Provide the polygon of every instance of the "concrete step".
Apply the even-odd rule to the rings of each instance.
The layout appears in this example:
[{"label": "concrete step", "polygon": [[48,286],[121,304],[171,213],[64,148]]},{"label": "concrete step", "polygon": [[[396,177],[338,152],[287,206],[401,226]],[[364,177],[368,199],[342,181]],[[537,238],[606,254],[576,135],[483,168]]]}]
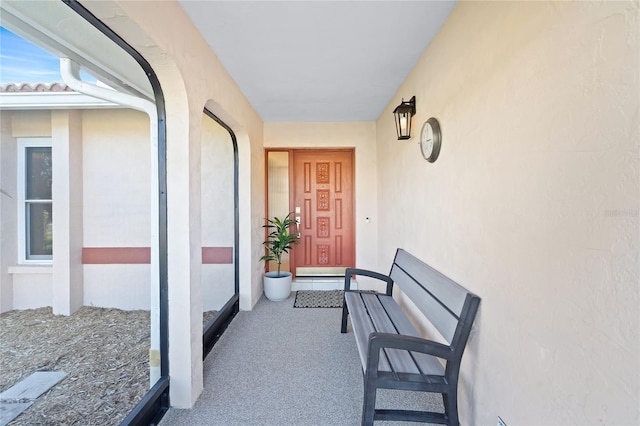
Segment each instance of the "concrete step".
[{"label": "concrete step", "polygon": [[[344,289],[344,278],[322,277],[297,277],[292,283],[292,291],[305,290],[340,290]],[[351,289],[357,289],[357,281],[352,279],[351,284]]]}]

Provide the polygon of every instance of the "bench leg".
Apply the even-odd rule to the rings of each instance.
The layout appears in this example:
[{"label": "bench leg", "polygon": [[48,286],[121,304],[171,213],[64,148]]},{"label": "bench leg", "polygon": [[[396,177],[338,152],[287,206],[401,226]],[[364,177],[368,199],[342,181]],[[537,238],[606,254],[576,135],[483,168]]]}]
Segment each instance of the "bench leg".
[{"label": "bench leg", "polygon": [[443,393],[443,402],[445,410],[445,415],[448,419],[448,425],[453,426],[459,426],[457,399],[456,394],[450,395],[447,393]]},{"label": "bench leg", "polygon": [[368,383],[365,376],[364,385],[364,396],[362,414],[362,421],[361,426],[372,426],[374,422],[375,410],[375,403],[377,390],[376,386]]},{"label": "bench leg", "polygon": [[343,301],[342,319],[341,332],[342,333],[346,333],[347,331],[347,324],[348,310],[346,305],[346,301]]}]

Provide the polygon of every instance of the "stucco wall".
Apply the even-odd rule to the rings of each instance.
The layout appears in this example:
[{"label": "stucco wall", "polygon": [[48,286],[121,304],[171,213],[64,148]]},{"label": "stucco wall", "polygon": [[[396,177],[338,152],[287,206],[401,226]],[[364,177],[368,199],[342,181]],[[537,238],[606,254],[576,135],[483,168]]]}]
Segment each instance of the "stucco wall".
[{"label": "stucco wall", "polygon": [[[145,248],[150,246],[150,159],[149,120],[146,114],[128,109],[76,110],[79,141],[69,150],[58,149],[55,164],[60,166],[57,182],[62,185],[71,172],[81,174],[80,178],[69,178],[70,184],[79,186],[70,193],[80,195],[77,217],[70,217],[69,199],[56,198],[58,232],[56,242],[68,240],[71,233],[79,235],[80,241],[68,251],[74,258],[62,271],[80,269],[81,275],[76,281],[83,287],[71,292],[59,289],[69,285],[69,277],[52,277],[49,265],[47,274],[36,267],[17,267],[16,226],[16,137],[51,136],[53,130],[56,146],[67,147],[70,132],[67,111],[53,111],[57,118],[52,125],[52,114],[47,111],[3,112],[2,157],[2,235],[2,282],[0,297],[3,310],[34,308],[52,305],[52,300],[74,294],[78,297],[74,304],[125,309],[150,309],[150,266],[146,264],[80,264],[80,248]],[[206,247],[234,247],[233,167],[233,147],[229,133],[211,119],[205,116],[203,129],[202,158],[203,187],[202,244]],[[218,309],[234,294],[234,265],[203,264],[203,310]],[[76,153],[77,165],[61,156],[65,153]],[[55,262],[64,262],[65,256],[55,256]],[[65,243],[57,253],[64,254]]]},{"label": "stucco wall", "polygon": [[[133,248],[150,246],[150,159],[149,120],[145,113],[127,109],[113,110],[86,110],[82,114],[83,150],[83,197],[84,247],[118,247]],[[89,306],[116,307],[123,309],[150,309],[150,276],[149,265],[116,265],[88,264],[83,266],[84,278],[84,304]]]},{"label": "stucco wall", "polygon": [[26,309],[52,305],[51,284],[52,280],[51,267],[36,266],[31,268],[15,268],[18,262],[18,231],[16,224],[18,220],[17,147],[17,138],[28,138],[51,137],[52,133],[51,112],[47,111],[3,111],[0,115],[1,124],[0,143],[0,313],[14,309]]},{"label": "stucco wall", "polygon": [[11,225],[16,222],[17,214],[16,201],[17,175],[16,171],[17,145],[11,133],[11,114],[1,114],[0,119],[0,313],[13,309],[13,277],[9,274],[8,269],[17,259],[17,236],[15,228]]},{"label": "stucco wall", "polygon": [[[69,115],[67,111],[55,111],[56,120],[49,111],[4,111],[1,151],[4,162],[2,168],[2,187],[5,194],[2,207],[2,289],[0,296],[3,310],[35,308],[45,306],[66,306],[69,302],[69,294],[73,294],[73,307],[86,305],[127,309],[149,309],[149,265],[81,265],[81,247],[148,247],[150,206],[149,123],[144,114],[130,110],[84,110]],[[51,273],[51,267],[34,266],[26,267],[18,265],[17,241],[16,168],[16,137],[37,137],[52,136],[57,151],[54,157],[58,187],[63,185],[66,178],[73,187],[71,191],[57,191],[55,201],[58,214],[54,226],[61,232],[55,232],[57,242],[69,240],[71,235],[76,235],[74,245],[70,246],[65,259],[64,244],[58,248],[54,263],[63,273],[57,278]],[[75,116],[75,145],[69,150],[60,150],[70,143],[71,128],[68,116]],[[67,271],[74,271],[74,291],[68,291],[70,279]],[[72,209],[75,213],[69,217],[70,194],[77,198]],[[59,304],[54,303],[58,296]]]},{"label": "stucco wall", "polygon": [[[481,308],[463,360],[460,395],[461,419],[465,425],[492,425],[500,415],[508,424],[639,424],[640,361],[638,307],[639,251],[639,87],[638,2],[554,2],[460,2],[377,122],[379,209],[380,262],[389,264],[396,246],[404,247],[482,297]],[[417,136],[423,122],[433,115],[439,119],[444,137],[440,158],[432,165],[420,156]],[[416,95],[415,135],[408,143],[395,140],[391,111],[401,100]]]},{"label": "stucco wall", "polygon": [[375,122],[346,122],[344,123],[264,123],[264,144],[266,148],[355,148],[355,202],[356,266],[362,268],[376,268],[377,238],[377,179],[376,175]]},{"label": "stucco wall", "polygon": [[98,110],[83,111],[82,130],[83,134],[84,226],[84,247],[148,247],[150,243],[149,219],[150,215],[150,163],[149,120],[144,113],[127,109],[102,111]]},{"label": "stucco wall", "polygon": [[48,270],[44,273],[40,273],[36,271],[32,273],[16,273],[12,274],[13,278],[12,297],[12,302],[11,306],[8,310],[14,310],[34,309],[53,305],[52,282],[52,268],[38,268]]}]

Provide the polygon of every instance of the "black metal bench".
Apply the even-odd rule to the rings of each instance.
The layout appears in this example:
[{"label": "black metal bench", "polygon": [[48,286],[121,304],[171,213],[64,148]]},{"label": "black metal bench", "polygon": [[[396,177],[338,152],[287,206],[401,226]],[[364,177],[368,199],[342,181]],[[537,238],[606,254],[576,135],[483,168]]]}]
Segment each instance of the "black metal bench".
[{"label": "black metal bench", "polygon": [[[345,273],[345,291],[341,333],[346,333],[348,315],[350,317],[362,365],[364,378],[364,396],[362,416],[362,425],[372,425],[375,420],[403,420],[458,425],[457,390],[461,359],[480,302],[480,298],[402,249],[398,249],[389,276],[363,269],[348,268]],[[375,409],[377,388],[410,390],[442,394],[445,412],[441,413],[424,411]],[[399,306],[391,296],[394,282],[428,319],[449,344],[444,344],[421,337]],[[350,290],[351,278],[358,275],[370,277],[387,282],[385,294],[354,291]]]}]

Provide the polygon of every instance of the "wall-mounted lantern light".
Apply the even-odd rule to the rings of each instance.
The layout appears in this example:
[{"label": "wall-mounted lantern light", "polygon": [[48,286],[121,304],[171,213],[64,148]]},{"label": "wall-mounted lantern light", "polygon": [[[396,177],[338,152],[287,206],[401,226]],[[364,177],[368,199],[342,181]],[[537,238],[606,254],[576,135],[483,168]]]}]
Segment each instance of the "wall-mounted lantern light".
[{"label": "wall-mounted lantern light", "polygon": [[411,138],[411,117],[416,114],[415,103],[415,95],[406,103],[403,98],[401,104],[396,107],[393,112],[395,117],[395,121],[398,140],[406,140]]}]

